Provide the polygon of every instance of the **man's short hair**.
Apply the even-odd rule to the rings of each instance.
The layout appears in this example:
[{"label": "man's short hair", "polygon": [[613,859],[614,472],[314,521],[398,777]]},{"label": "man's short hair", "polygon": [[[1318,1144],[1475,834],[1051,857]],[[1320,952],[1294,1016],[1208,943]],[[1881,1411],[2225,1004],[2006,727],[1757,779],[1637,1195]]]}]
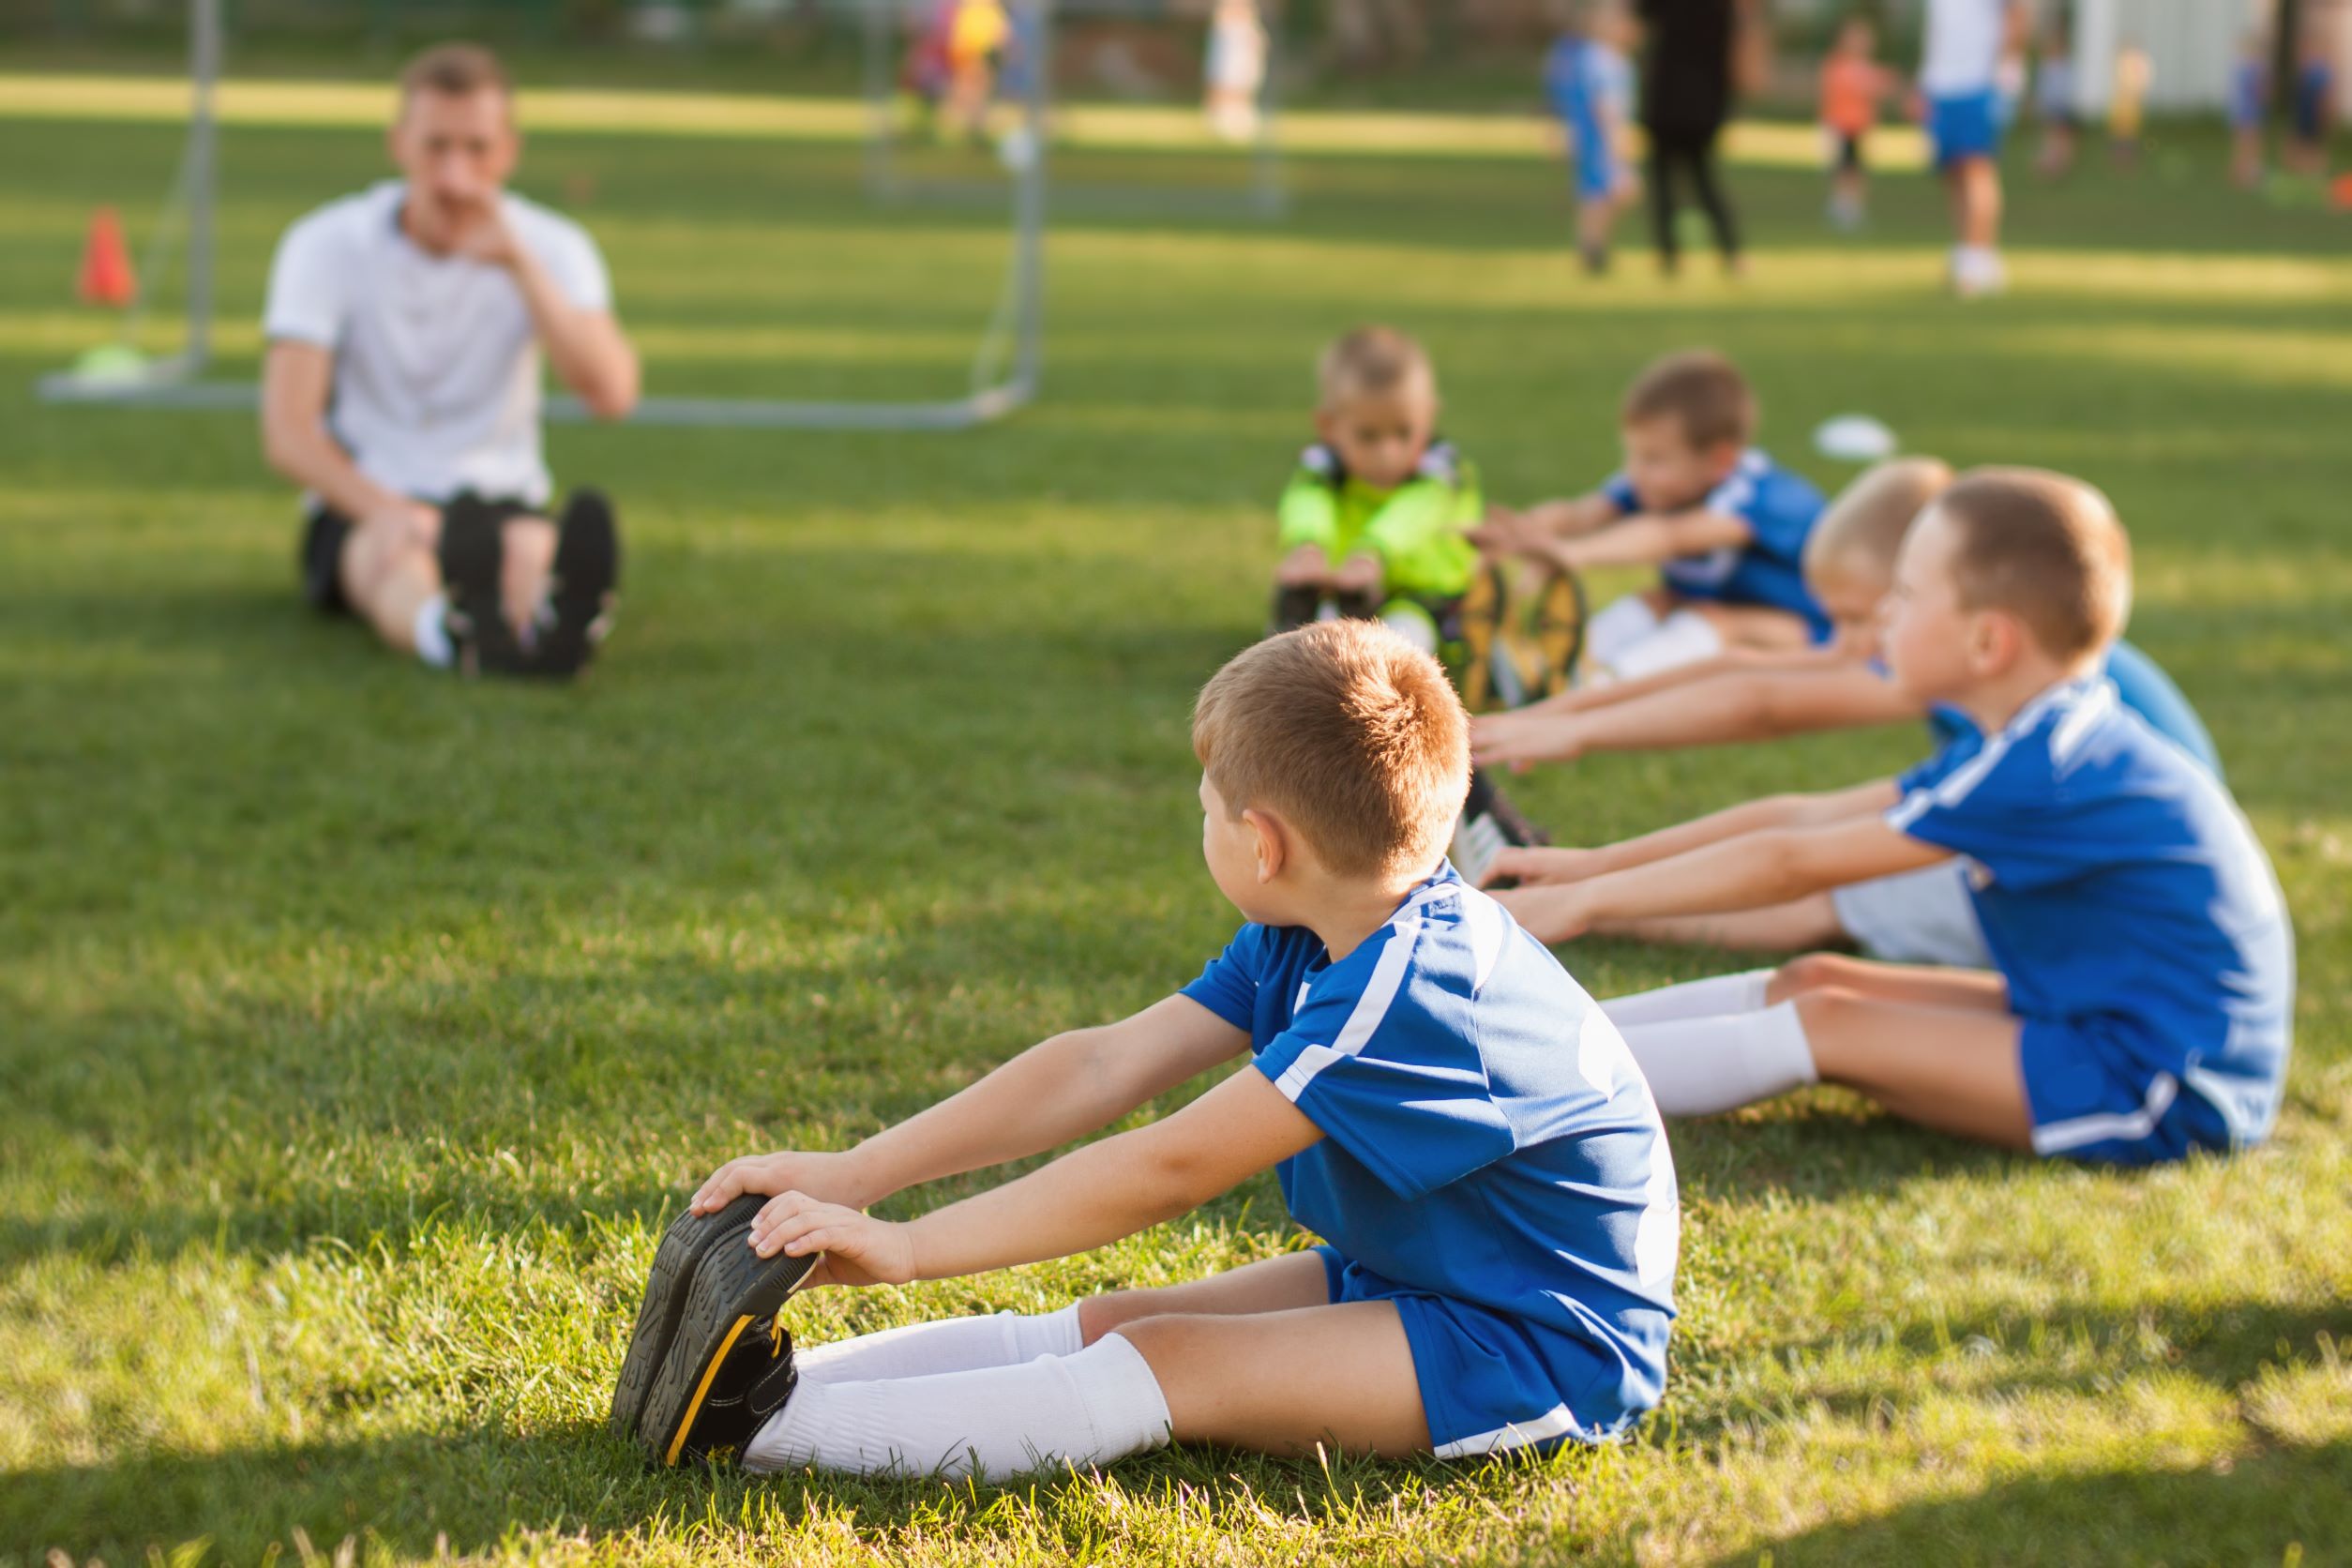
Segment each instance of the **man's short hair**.
[{"label": "man's short hair", "polygon": [[1351,329],[1326,348],[1318,365],[1321,404],[1328,409],[1362,397],[1395,395],[1418,380],[1434,395],[1436,386],[1432,363],[1423,347],[1410,335],[1386,325],[1369,324]]},{"label": "man's short hair", "polygon": [[432,46],[412,59],[400,73],[400,83],[402,99],[426,92],[461,98],[487,89],[512,97],[511,80],[499,57],[486,46],[456,40]]},{"label": "man's short hair", "polygon": [[1468,794],[1468,718],[1439,662],[1376,622],[1343,620],[1312,625],[1260,641],[1230,659],[1202,689],[1191,727],[1194,750],[1211,783],[1234,816],[1253,807],[1274,812],[1293,827],[1324,867],[1336,876],[1368,877],[1426,872],[1438,863]]},{"label": "man's short hair", "polygon": [[1850,566],[1885,579],[1891,577],[1904,539],[1919,515],[1953,483],[1953,472],[1950,465],[1937,459],[1913,457],[1890,460],[1871,467],[1846,488],[1824,511],[1804,545],[1804,565],[1809,574],[1829,566]]},{"label": "man's short hair", "polygon": [[1677,419],[1692,447],[1706,448],[1727,443],[1745,446],[1753,438],[1758,423],[1757,403],[1744,376],[1726,357],[1711,351],[1699,350],[1674,354],[1652,364],[1636,379],[1623,400],[1620,421],[1627,427],[1666,417]]},{"label": "man's short hair", "polygon": [[2110,642],[2120,633],[2128,617],[2132,593],[2129,540],[2106,496],[2086,482],[2053,472],[2022,468],[1976,469],[1961,476],[1935,504],[1957,533],[1952,581],[1963,609],[1998,609],[2016,616],[2046,655],[2070,662]]}]

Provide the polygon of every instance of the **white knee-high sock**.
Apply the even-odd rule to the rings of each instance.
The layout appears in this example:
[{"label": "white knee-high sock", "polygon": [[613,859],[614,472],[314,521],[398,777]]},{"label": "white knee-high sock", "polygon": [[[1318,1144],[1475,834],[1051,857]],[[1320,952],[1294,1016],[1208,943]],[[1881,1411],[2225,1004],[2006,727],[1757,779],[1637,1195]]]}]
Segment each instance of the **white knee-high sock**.
[{"label": "white knee-high sock", "polygon": [[1026,1364],[1042,1356],[1070,1356],[1084,1348],[1077,1303],[1056,1312],[1033,1316],[1006,1312],[915,1323],[795,1351],[795,1370],[802,1385],[927,1376]]},{"label": "white knee-high sock", "polygon": [[1621,654],[1658,630],[1661,621],[1645,598],[1638,595],[1629,595],[1615,601],[1591,619],[1586,629],[1586,654],[1591,660],[1614,670]]},{"label": "white knee-high sock", "polygon": [[998,1481],[1039,1469],[1100,1465],[1164,1444],[1169,1433],[1168,1408],[1150,1366],[1131,1343],[1115,1332],[1072,1355],[1041,1357],[1025,1364],[884,1380],[814,1383],[797,1387],[783,1410],[754,1436],[743,1458],[746,1468],[757,1470],[808,1467],[864,1473],[892,1471]]},{"label": "white knee-high sock", "polygon": [[1765,1007],[1767,989],[1773,972],[1766,968],[1681,984],[1603,1002],[1601,1010],[1621,1029],[1635,1025],[1695,1018],[1710,1018],[1757,1011]]},{"label": "white knee-high sock", "polygon": [[1784,1003],[1759,1011],[1726,1017],[1678,1019],[1621,1028],[1626,1044],[1648,1081],[1661,1114],[1679,1117],[1718,1114],[1778,1095],[1817,1080],[1817,1071],[1795,1003]]},{"label": "white knee-high sock", "polygon": [[1666,618],[1654,631],[1621,650],[1616,657],[1607,661],[1619,678],[1629,681],[1711,657],[1724,650],[1723,638],[1712,623],[1694,611],[1677,611]]}]

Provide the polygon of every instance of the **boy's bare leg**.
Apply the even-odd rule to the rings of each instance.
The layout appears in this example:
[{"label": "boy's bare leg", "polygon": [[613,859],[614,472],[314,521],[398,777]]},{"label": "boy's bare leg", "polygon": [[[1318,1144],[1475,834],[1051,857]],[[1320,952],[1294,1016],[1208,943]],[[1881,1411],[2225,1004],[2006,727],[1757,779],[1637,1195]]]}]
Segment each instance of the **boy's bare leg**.
[{"label": "boy's bare leg", "polygon": [[506,520],[502,528],[501,606],[505,620],[519,634],[529,625],[546,596],[558,543],[557,527],[545,518],[523,515]]},{"label": "boy's bare leg", "polygon": [[1179,1441],[1212,1441],[1278,1455],[1295,1455],[1329,1442],[1349,1453],[1395,1456],[1428,1453],[1433,1448],[1407,1336],[1393,1302],[1364,1301],[1231,1316],[1184,1315],[1144,1318],[1117,1330],[1147,1361],[1167,1402],[1171,1436]]},{"label": "boy's bare leg", "polygon": [[1767,987],[1767,1004],[1800,999],[1809,991],[1835,988],[1879,1001],[1996,1014],[2005,1018],[2010,1015],[2006,983],[1998,972],[1885,962],[1830,953],[1813,953],[1792,960],[1778,971]]},{"label": "boy's bare leg", "polygon": [[1671,608],[1694,611],[1711,624],[1726,647],[1778,652],[1801,650],[1813,645],[1812,632],[1799,617],[1785,611],[1750,605],[1735,605],[1711,601],[1675,600]]},{"label": "boy's bare leg", "polygon": [[1264,1259],[1218,1274],[1169,1287],[1138,1289],[1097,1295],[1079,1303],[1079,1321],[1085,1343],[1090,1345],[1115,1329],[1146,1318],[1173,1315],[1232,1316],[1283,1311],[1329,1304],[1328,1274],[1320,1254],[1303,1252]]},{"label": "boy's bare leg", "polygon": [[345,598],[386,644],[402,653],[415,653],[415,627],[419,610],[445,590],[436,553],[439,525],[437,513],[414,516],[391,515],[365,520],[356,524],[343,545],[339,561],[339,575]]},{"label": "boy's bare leg", "polygon": [[2018,1150],[2031,1147],[2031,1122],[2019,1059],[2021,1022],[2008,1011],[2006,985],[1998,973],[1882,964],[1833,955],[1810,955],[1785,967],[1767,988],[1769,1002],[1794,1001],[1820,1078],[1859,1090],[1896,1115],[1940,1130]]},{"label": "boy's bare leg", "polygon": [[1840,923],[1830,894],[1819,893],[1787,903],[1751,911],[1604,923],[1594,927],[1595,933],[1664,944],[1711,947],[1739,952],[1784,952],[1804,950],[1851,940]]}]

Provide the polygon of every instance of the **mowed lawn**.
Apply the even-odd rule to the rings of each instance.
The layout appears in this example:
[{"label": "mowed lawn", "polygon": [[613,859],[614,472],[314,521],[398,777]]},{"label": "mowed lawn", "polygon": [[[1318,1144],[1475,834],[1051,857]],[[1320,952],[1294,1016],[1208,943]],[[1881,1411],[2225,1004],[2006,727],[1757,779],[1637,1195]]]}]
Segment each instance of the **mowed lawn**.
[{"label": "mowed lawn", "polygon": [[[28,387],[107,330],[68,294],[88,209],[114,202],[143,241],[179,148],[169,127],[0,121],[0,1563],[73,1561],[484,1559],[532,1562],[2334,1562],[2352,1559],[2352,220],[2229,192],[2216,144],[2185,138],[2139,174],[2016,193],[2015,296],[1968,309],[1938,296],[1938,206],[1923,180],[1888,181],[1868,237],[1827,236],[1813,175],[1740,170],[1758,248],[1753,281],[1659,283],[1637,251],[1606,285],[1573,272],[1556,170],[1526,158],[1302,160],[1288,223],[1072,212],[1053,238],[1048,399],[1006,426],[957,437],[564,428],[551,438],[558,474],[617,492],[630,542],[625,612],[609,657],[577,690],[463,686],[391,658],[294,598],[294,508],[241,415],[43,409]],[[1674,1133],[1686,1214],[1680,1319],[1666,1405],[1629,1445],[1491,1466],[1273,1461],[1196,1450],[1008,1488],[646,1472],[600,1424],[654,1241],[691,1182],[738,1152],[840,1145],[954,1089],[1040,1035],[1142,1006],[1191,977],[1234,923],[1199,865],[1190,695],[1259,625],[1274,497],[1301,442],[1318,345],[1367,317],[1424,334],[1441,369],[1449,430],[1514,500],[1591,484],[1612,463],[1617,393],[1649,356],[1702,342],[1735,354],[1762,389],[1770,445],[1830,485],[1848,475],[1807,449],[1816,421],[1862,410],[1952,461],[2049,463],[2105,486],[2138,543],[2136,637],[2200,703],[2286,886],[2302,941],[2298,1048],[2278,1138],[2255,1154],[2138,1173],[2043,1165],[1913,1131],[1832,1090]],[[956,392],[999,281],[1004,230],[986,210],[867,207],[851,148],[552,133],[533,143],[524,188],[572,204],[604,239],[656,391],[933,396]],[[792,1328],[812,1342],[947,1312],[1049,1308],[1094,1289],[1178,1280],[1304,1244],[1265,1178],[1197,1215],[1084,1258],[982,1278],[804,1301]],[[1514,787],[1564,843],[1604,840],[1766,792],[1842,785],[1907,764],[1923,742],[1900,730],[1738,751],[1593,761]],[[364,129],[237,128],[225,136],[221,333],[232,374],[249,374],[268,245],[295,214],[377,174],[380,142]],[[1742,959],[1591,941],[1561,957],[1600,995],[1715,972]],[[1229,167],[1105,155],[1073,179],[1231,181]],[[970,1189],[954,1182],[886,1204],[900,1215]]]}]

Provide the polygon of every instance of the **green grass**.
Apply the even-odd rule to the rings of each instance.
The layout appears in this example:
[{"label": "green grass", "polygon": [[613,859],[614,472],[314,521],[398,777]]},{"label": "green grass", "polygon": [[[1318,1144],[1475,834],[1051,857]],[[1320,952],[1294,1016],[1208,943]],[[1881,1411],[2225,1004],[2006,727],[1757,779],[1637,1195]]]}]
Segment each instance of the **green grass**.
[{"label": "green grass", "polygon": [[[2283,1561],[2352,1559],[2352,275],[2345,221],[2228,193],[2212,145],[2184,145],[2185,173],[2016,193],[2016,296],[1968,309],[1937,296],[1938,211],[1922,181],[1889,182],[1866,242],[1825,238],[1811,176],[1743,172],[1758,276],[1661,286],[1636,254],[1602,288],[1566,264],[1556,171],[1522,161],[1317,160],[1287,227],[1073,219],[1054,239],[1048,399],[1009,426],[957,438],[561,429],[557,471],[615,490],[630,528],[630,599],[611,657],[577,691],[460,686],[398,661],[294,602],[293,507],[239,416],[46,410],[26,387],[105,330],[67,296],[86,209],[113,201],[142,228],[177,152],[167,128],[0,124],[0,1562],[332,1557],[578,1562]],[[2286,885],[2302,936],[2299,1048],[2278,1138],[2255,1155],[2131,1174],[2038,1164],[1914,1132],[1832,1091],[1675,1132],[1688,1220],[1667,1403],[1631,1445],[1494,1468],[1269,1461],[1194,1451],[1010,1489],[648,1475],[598,1425],[653,1240],[686,1184],[735,1152],[837,1144],[930,1102],[1044,1033],[1141,1006],[1189,976],[1232,924],[1198,863],[1188,699],[1259,622],[1273,495],[1299,442],[1314,350],[1361,317],[1392,318],[1433,345],[1456,434],[1506,498],[1589,483],[1611,461],[1617,390],[1648,356],[1698,341],[1736,354],[1762,387],[1772,445],[1827,482],[1802,434],[1828,414],[1865,409],[1952,460],[2053,463],[2105,485],[2137,535],[2137,637],[2201,703]],[[925,395],[954,390],[995,287],[1003,234],[985,215],[867,211],[846,149],[547,135],[533,143],[530,188],[574,201],[605,239],[657,390]],[[966,1281],[807,1301],[794,1327],[815,1340],[948,1311],[1054,1305],[1093,1289],[1179,1279],[1300,1244],[1263,1179],[1197,1216],[1078,1259]],[[1524,801],[1571,843],[1626,834],[1761,792],[1838,784],[1904,764],[1921,737],[1892,731],[1734,752],[1599,761],[1529,780]],[[234,370],[248,369],[268,243],[293,215],[377,172],[366,132],[230,132],[222,308]],[[1726,958],[1590,942],[1563,957],[1601,995],[1718,971]],[[1108,157],[1089,172],[1215,178],[1217,170]]]}]

